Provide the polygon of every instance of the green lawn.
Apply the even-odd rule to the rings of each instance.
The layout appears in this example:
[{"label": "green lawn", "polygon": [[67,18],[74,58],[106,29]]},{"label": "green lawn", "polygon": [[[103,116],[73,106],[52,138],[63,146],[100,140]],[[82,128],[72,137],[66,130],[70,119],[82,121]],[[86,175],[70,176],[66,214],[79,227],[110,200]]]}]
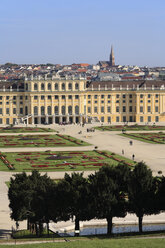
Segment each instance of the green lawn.
[{"label": "green lawn", "polygon": [[31,127],[12,127],[8,126],[10,127],[0,127],[0,133],[25,133],[40,132],[57,132],[53,129],[49,128]]},{"label": "green lawn", "polygon": [[[93,238],[95,239],[79,240],[75,240],[70,242],[52,243],[34,244],[30,244],[18,245],[18,247],[23,248],[29,248],[33,247],[38,248],[112,248],[160,248],[164,248],[165,246],[165,239],[161,238],[157,238],[147,239],[140,238],[134,239],[135,238],[127,239],[102,239]],[[10,248],[17,247],[14,245],[1,245],[0,247],[3,248]]]},{"label": "green lawn", "polygon": [[154,126],[144,125],[130,125],[132,126],[124,125],[111,125],[109,126],[105,126],[93,127],[96,129],[102,131],[120,131],[124,130],[129,131],[140,131],[144,130],[146,131],[161,130],[165,130],[165,126],[158,126],[152,125]]},{"label": "green lawn", "polygon": [[30,135],[20,135],[0,136],[0,147],[4,147],[2,148],[9,147],[50,147],[77,146],[84,146],[91,145],[88,143],[69,136],[65,135],[55,134],[57,135],[42,135],[44,134],[38,135],[32,135],[28,134]]},{"label": "green lawn", "polygon": [[161,133],[161,132],[159,133],[131,133],[119,134],[121,135],[128,138],[134,139],[145,142],[155,144],[165,144],[165,133]]},{"label": "green lawn", "polygon": [[[102,166],[109,164],[116,166],[119,162],[124,161],[126,165],[131,166],[135,164],[133,161],[119,155],[112,153],[108,151],[80,151],[76,152],[72,151],[68,152],[59,152],[48,151],[44,152],[32,152],[2,153],[0,157],[0,171],[7,171],[10,169],[10,165],[15,168],[16,172],[26,171],[30,171],[36,169],[40,171],[75,171],[82,170],[80,171],[91,170],[98,170]],[[2,157],[5,159],[4,161]]]}]

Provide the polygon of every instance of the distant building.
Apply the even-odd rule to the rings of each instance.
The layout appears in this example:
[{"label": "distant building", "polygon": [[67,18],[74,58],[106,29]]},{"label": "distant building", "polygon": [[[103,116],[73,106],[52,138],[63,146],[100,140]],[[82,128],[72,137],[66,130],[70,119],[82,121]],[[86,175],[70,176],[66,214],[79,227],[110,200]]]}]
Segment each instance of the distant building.
[{"label": "distant building", "polygon": [[115,59],[114,55],[113,46],[111,46],[110,60],[109,63],[110,66],[115,66]]}]

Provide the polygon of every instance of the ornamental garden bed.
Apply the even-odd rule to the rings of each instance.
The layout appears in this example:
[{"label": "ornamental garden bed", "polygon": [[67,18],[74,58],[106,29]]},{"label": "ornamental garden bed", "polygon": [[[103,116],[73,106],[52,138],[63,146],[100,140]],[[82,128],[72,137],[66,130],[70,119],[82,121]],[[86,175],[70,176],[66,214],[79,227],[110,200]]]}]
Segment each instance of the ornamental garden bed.
[{"label": "ornamental garden bed", "polygon": [[40,132],[57,132],[53,129],[49,128],[31,127],[0,127],[0,133],[25,133]]},{"label": "ornamental garden bed", "polygon": [[144,131],[160,130],[165,130],[165,126],[148,125],[139,125],[135,124],[137,125],[130,125],[132,126],[124,125],[117,125],[107,126],[93,127],[96,129],[102,131],[124,131],[122,130],[129,131],[139,131],[146,130]]},{"label": "ornamental garden bed", "polygon": [[54,147],[59,146],[57,147],[64,146],[86,146],[91,144],[66,135],[58,135],[60,134],[52,135],[46,135],[40,134],[42,135],[9,135],[11,136],[0,135],[0,147],[26,147],[24,146],[33,147]]},{"label": "ornamental garden bed", "polygon": [[134,166],[135,162],[126,158],[110,152],[108,151],[101,151],[93,150],[95,151],[73,152],[53,152],[55,151],[37,152],[1,153],[0,156],[0,170],[6,171],[9,170],[14,170],[19,172],[22,171],[31,171],[36,169],[40,171],[40,170],[45,171],[70,171],[68,170],[75,171],[96,170],[105,165],[117,165],[120,161],[126,165],[130,166]]},{"label": "ornamental garden bed", "polygon": [[119,134],[121,135],[132,139],[136,139],[141,141],[155,144],[165,144],[165,133],[161,132],[157,133],[131,133]]}]

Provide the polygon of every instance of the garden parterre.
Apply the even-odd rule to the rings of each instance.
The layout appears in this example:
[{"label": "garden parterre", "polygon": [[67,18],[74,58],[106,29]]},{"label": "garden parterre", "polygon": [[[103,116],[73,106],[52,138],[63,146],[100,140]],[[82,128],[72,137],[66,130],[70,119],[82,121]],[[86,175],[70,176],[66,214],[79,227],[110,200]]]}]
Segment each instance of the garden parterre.
[{"label": "garden parterre", "polygon": [[129,133],[121,134],[126,137],[135,139],[145,142],[156,144],[165,144],[165,133],[161,132],[159,133]]},{"label": "garden parterre", "polygon": [[31,147],[50,147],[76,146],[86,146],[90,144],[88,143],[66,135],[55,134],[57,135],[45,135],[41,134],[43,135],[15,135],[5,136],[0,135],[0,147],[4,147],[2,148],[9,147],[26,147],[24,146]]},{"label": "garden parterre", "polygon": [[40,132],[57,132],[53,129],[49,128],[33,127],[0,127],[0,133],[25,133]]},{"label": "garden parterre", "polygon": [[83,151],[71,152],[73,151],[67,152],[56,152],[52,151],[40,152],[30,152],[8,153],[0,153],[0,170],[7,171],[5,170],[26,171],[30,171],[36,169],[42,171],[65,171],[72,170],[70,171],[96,170],[105,165],[116,165],[120,162],[123,162],[127,165],[132,166],[136,163],[126,158],[110,152],[106,151],[99,151],[95,150],[93,151]]},{"label": "garden parterre", "polygon": [[108,126],[104,126],[96,127],[94,128],[101,131],[120,131],[125,130],[132,131],[130,130],[135,131],[139,131],[146,130],[144,131],[160,130],[165,130],[165,126],[147,125],[133,125],[127,126],[129,125],[112,125]]}]

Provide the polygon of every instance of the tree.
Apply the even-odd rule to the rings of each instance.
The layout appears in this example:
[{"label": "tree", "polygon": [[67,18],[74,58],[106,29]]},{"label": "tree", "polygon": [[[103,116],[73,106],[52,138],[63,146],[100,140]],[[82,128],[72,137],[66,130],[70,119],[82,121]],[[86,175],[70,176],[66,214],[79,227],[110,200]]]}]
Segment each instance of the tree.
[{"label": "tree", "polygon": [[134,213],[135,213],[138,218],[139,224],[139,232],[142,232],[142,224],[143,216],[145,215],[149,215],[154,214],[157,212],[154,206],[155,192],[154,181],[152,176],[152,172],[143,162],[139,162],[134,168],[132,172],[130,173],[130,177],[128,183],[128,188],[129,208],[129,212]]},{"label": "tree", "polygon": [[125,217],[127,212],[127,204],[125,196],[126,190],[126,184],[124,181],[127,177],[129,173],[129,169],[124,165],[119,164],[117,167],[111,166],[106,166],[102,167],[99,171],[89,177],[90,179],[90,196],[92,204],[92,208],[96,218],[97,218],[101,219],[106,218],[107,222],[107,234],[111,235],[112,229],[112,221],[113,217]]}]

